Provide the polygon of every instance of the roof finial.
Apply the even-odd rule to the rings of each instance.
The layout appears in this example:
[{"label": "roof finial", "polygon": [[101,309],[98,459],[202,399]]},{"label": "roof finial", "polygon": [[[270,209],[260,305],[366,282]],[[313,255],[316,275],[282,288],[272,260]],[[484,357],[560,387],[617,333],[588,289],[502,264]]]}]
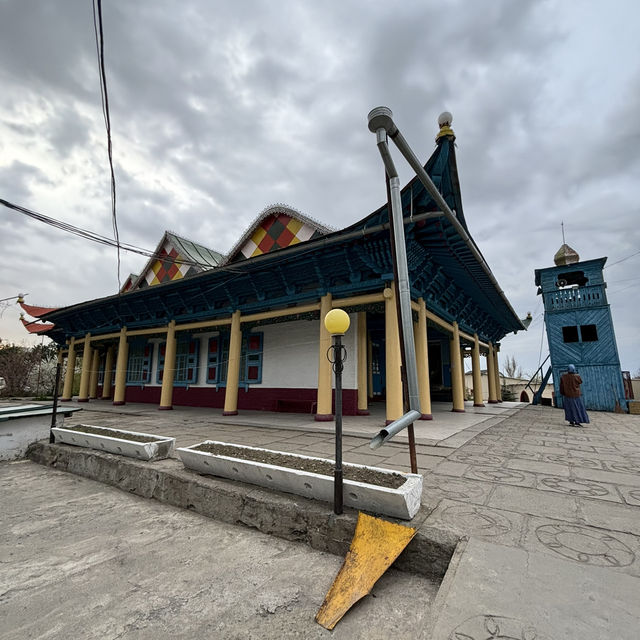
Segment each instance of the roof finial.
[{"label": "roof finial", "polygon": [[445,136],[450,136],[455,139],[455,135],[453,131],[450,126],[452,122],[453,118],[452,114],[447,111],[442,112],[438,118],[438,122],[440,130],[436,137],[436,143],[441,138]]},{"label": "roof finial", "polygon": [[561,221],[561,225],[562,233],[563,244],[566,244],[564,230],[564,225],[563,221]]}]

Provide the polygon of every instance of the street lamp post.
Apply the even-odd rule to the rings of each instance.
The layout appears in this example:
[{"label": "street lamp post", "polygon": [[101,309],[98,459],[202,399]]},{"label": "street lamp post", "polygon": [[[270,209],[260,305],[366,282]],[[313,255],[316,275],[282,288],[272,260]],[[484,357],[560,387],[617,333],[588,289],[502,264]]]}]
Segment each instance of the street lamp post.
[{"label": "street lamp post", "polygon": [[324,321],[325,327],[333,338],[333,343],[328,351],[327,356],[333,367],[335,374],[335,457],[334,480],[334,513],[340,515],[343,511],[343,481],[342,458],[342,379],[343,363],[346,359],[346,350],[342,343],[342,337],[350,327],[350,317],[343,309],[333,309],[326,314]]}]

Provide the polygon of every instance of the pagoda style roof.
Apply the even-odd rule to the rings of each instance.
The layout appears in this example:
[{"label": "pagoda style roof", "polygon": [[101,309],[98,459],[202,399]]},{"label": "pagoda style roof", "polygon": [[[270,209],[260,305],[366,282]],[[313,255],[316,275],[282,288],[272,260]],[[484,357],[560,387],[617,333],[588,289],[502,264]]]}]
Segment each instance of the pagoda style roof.
[{"label": "pagoda style roof", "polygon": [[[57,325],[49,335],[61,344],[71,336],[79,337],[90,331],[93,336],[115,332],[125,325],[128,329],[162,327],[172,320],[178,323],[224,318],[237,310],[244,314],[290,307],[294,316],[296,306],[313,302],[329,291],[337,298],[380,291],[381,285],[394,279],[388,227],[388,206],[384,205],[360,221],[340,231],[332,231],[284,205],[266,208],[235,245],[226,261],[188,277],[136,289],[127,293],[85,302],[49,313],[45,317]],[[424,167],[454,214],[455,220],[442,213],[416,176],[401,191],[412,298],[423,297],[429,309],[445,320],[457,322],[462,330],[485,341],[496,342],[508,334],[525,328],[507,300],[469,234],[463,212],[455,153],[453,132],[448,129],[438,136],[435,150]],[[314,227],[315,231],[309,239],[247,255],[247,243],[266,220],[280,220],[282,215]],[[384,195],[384,184],[381,180],[380,191]]]},{"label": "pagoda style roof", "polygon": [[221,253],[179,236],[172,232],[166,230],[154,253],[138,276],[131,274],[122,287],[121,293],[130,292],[147,287],[191,276],[216,267],[223,262],[224,257]]},{"label": "pagoda style roof", "polygon": [[303,214],[294,208],[284,204],[275,204],[264,209],[256,218],[234,246],[229,253],[225,263],[251,258],[285,248],[289,246],[320,237],[334,230]]}]

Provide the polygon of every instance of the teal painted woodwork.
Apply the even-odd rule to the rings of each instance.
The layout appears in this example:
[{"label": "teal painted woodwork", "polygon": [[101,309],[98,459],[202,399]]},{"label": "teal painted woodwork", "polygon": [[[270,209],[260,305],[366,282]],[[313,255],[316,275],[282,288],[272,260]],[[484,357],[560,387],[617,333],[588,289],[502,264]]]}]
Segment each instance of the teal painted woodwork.
[{"label": "teal painted woodwork", "polygon": [[587,409],[613,411],[617,401],[622,407],[626,407],[619,357],[610,309],[606,295],[606,284],[602,275],[606,257],[592,260],[535,270],[535,282],[538,287],[538,294],[542,295],[545,312],[545,321],[557,404],[562,408],[562,397],[559,392],[559,383],[561,375],[566,372],[569,364],[574,364],[583,381],[582,392]]}]

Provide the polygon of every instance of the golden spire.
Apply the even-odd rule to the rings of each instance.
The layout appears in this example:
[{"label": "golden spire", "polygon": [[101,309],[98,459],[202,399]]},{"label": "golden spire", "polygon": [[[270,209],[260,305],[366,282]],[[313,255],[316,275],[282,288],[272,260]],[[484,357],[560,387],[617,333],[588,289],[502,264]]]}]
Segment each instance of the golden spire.
[{"label": "golden spire", "polygon": [[453,118],[450,112],[444,111],[438,118],[438,123],[440,127],[440,130],[436,137],[436,143],[442,136],[450,136],[455,140],[455,135],[453,131],[450,126]]}]

